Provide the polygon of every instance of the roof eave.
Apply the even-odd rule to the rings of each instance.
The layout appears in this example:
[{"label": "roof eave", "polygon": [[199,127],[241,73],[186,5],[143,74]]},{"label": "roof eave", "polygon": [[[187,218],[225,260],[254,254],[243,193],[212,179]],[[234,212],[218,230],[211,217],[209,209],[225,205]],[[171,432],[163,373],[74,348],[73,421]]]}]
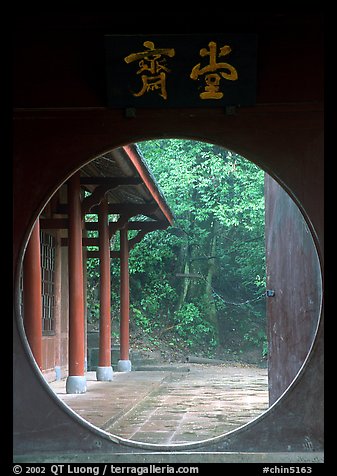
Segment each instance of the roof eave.
[{"label": "roof eave", "polygon": [[156,183],[144,161],[144,160],[135,144],[131,144],[121,147],[124,151],[137,171],[152,198],[156,203],[167,221],[168,225],[173,225],[174,217],[164,197],[161,192],[160,192]]}]

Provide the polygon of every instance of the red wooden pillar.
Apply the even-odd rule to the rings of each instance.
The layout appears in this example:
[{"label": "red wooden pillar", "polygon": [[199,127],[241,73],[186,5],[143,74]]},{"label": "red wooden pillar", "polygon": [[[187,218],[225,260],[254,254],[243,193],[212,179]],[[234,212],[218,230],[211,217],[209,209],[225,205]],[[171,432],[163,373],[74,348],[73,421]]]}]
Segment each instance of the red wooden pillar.
[{"label": "red wooden pillar", "polygon": [[61,265],[62,261],[61,252],[61,231],[57,229],[56,236],[55,257],[54,280],[54,310],[55,332],[55,355],[54,353],[55,362],[54,360],[56,380],[61,380],[61,307],[62,277],[61,273],[62,273]]},{"label": "red wooden pillar", "polygon": [[69,216],[68,241],[68,262],[69,284],[69,374],[66,384],[66,389],[67,393],[86,393],[86,378],[84,374],[84,335],[85,331],[84,318],[83,266],[82,241],[82,225],[81,208],[80,185],[80,176],[77,171],[68,181],[68,212]]},{"label": "red wooden pillar", "polygon": [[32,231],[26,250],[23,263],[23,291],[24,313],[24,325],[27,338],[33,355],[38,366],[42,371],[42,305],[41,282],[41,268],[40,233],[39,220],[37,220]]},{"label": "red wooden pillar", "polygon": [[131,363],[129,359],[129,267],[128,265],[129,257],[128,230],[127,225],[120,230],[120,359],[118,362],[118,371],[131,371]]},{"label": "red wooden pillar", "polygon": [[109,224],[108,226],[108,201],[105,199],[100,202],[98,215],[99,227],[99,246],[100,268],[100,323],[99,346],[99,360],[96,375],[97,380],[106,381],[112,380],[113,370],[111,364],[111,317],[110,319],[111,297],[110,268]]}]

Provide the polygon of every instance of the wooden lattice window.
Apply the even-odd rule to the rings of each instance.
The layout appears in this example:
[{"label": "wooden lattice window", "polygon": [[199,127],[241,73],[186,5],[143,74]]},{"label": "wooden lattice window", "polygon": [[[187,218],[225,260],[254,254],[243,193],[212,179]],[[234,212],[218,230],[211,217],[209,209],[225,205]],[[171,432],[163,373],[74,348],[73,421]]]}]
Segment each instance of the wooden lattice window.
[{"label": "wooden lattice window", "polygon": [[44,335],[51,335],[55,333],[54,311],[55,293],[55,238],[51,235],[45,232],[41,232],[41,273],[42,281],[41,285],[42,297],[42,330]]}]

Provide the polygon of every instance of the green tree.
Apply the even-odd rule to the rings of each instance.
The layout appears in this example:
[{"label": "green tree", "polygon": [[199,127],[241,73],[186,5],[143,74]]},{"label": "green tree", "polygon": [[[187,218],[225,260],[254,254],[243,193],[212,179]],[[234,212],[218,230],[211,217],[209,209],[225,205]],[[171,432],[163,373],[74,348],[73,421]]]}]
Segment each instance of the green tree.
[{"label": "green tree", "polygon": [[226,342],[225,330],[231,322],[231,329],[236,329],[240,338],[262,346],[265,339],[264,318],[264,302],[262,298],[265,284],[264,233],[264,173],[252,163],[237,154],[214,145],[193,141],[184,141],[172,139],[141,142],[138,145],[161,187],[168,202],[176,216],[175,227],[167,232],[176,235],[176,274],[196,276],[200,274],[200,279],[184,278],[174,286],[179,298],[176,303],[176,312],[180,312],[186,303],[193,301],[202,314],[203,321],[210,325],[212,337],[216,336],[217,343]]}]

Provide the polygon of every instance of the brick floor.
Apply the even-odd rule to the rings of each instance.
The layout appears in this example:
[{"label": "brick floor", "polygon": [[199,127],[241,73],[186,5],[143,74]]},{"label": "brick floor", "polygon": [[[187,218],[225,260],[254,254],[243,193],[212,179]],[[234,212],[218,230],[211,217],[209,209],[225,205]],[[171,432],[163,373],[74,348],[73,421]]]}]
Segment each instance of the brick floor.
[{"label": "brick floor", "polygon": [[151,371],[115,372],[112,382],[96,382],[95,372],[87,372],[87,393],[78,395],[67,395],[65,389],[65,381],[53,382],[50,386],[64,402],[87,421],[117,436],[135,441],[168,445],[199,441],[220,435],[236,428],[250,421],[268,408],[268,393],[267,370],[250,366],[226,365],[177,364],[171,370],[159,371]]}]

